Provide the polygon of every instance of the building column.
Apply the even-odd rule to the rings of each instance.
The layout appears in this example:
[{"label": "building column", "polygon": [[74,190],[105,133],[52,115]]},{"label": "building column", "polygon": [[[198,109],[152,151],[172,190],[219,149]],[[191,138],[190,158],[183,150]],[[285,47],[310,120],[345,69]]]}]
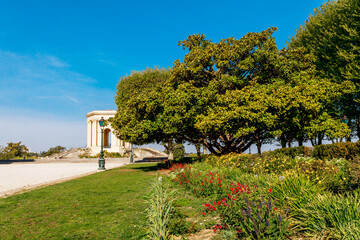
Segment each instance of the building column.
[{"label": "building column", "polygon": [[94,121],[96,122],[96,146],[100,146],[101,144],[101,132],[100,132],[101,130],[99,126],[99,120]]},{"label": "building column", "polygon": [[91,130],[91,124],[92,122],[91,121],[87,121],[87,148],[91,147],[91,138],[92,136],[91,137],[92,130],[91,132],[92,128]]},{"label": "building column", "polygon": [[116,135],[114,134],[112,128],[110,133],[111,135],[111,148],[113,151],[117,151],[118,148],[117,139]]},{"label": "building column", "polygon": [[96,132],[97,128],[96,130],[97,126],[97,122],[98,121],[94,120],[92,122],[92,144],[93,148],[95,146],[97,146],[97,130]]}]

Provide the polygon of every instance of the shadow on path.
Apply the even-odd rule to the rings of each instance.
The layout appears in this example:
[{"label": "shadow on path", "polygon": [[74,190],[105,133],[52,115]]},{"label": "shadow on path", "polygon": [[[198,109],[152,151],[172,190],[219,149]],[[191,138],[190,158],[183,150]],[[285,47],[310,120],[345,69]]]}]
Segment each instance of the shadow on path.
[{"label": "shadow on path", "polygon": [[35,160],[33,159],[11,159],[9,160],[0,160],[0,164],[5,164],[20,163],[28,163],[35,162]]}]

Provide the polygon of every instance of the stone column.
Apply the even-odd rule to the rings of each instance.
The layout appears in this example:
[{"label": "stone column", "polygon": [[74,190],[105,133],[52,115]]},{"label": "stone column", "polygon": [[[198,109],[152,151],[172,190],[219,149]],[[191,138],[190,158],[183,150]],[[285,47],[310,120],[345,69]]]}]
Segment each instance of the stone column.
[{"label": "stone column", "polygon": [[101,142],[101,132],[100,132],[101,130],[99,126],[99,121],[97,120],[95,121],[96,125],[96,146],[100,146]]},{"label": "stone column", "polygon": [[95,146],[97,146],[97,122],[98,121],[94,120],[92,122],[92,144],[93,148]]},{"label": "stone column", "polygon": [[115,134],[114,135],[112,128],[111,130],[111,149],[116,152],[118,148],[118,143],[117,139],[118,140]]},{"label": "stone column", "polygon": [[91,121],[87,121],[87,148],[91,147],[91,129],[92,131],[91,126]]}]

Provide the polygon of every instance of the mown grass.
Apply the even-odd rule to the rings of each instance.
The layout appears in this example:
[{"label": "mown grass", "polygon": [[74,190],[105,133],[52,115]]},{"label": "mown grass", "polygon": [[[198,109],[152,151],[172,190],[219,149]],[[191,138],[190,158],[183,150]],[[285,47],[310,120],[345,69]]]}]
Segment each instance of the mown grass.
[{"label": "mown grass", "polygon": [[156,164],[136,164],[119,168],[39,189],[0,200],[0,239],[142,239],[144,235],[144,224],[146,220],[146,207],[145,196],[148,192],[150,182],[156,172]]}]

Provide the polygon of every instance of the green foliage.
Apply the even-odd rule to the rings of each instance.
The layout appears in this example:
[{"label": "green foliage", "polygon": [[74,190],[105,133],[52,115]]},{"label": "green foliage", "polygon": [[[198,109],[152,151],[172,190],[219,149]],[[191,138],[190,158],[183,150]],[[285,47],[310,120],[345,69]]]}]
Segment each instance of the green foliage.
[{"label": "green foliage", "polygon": [[52,147],[47,151],[45,152],[41,152],[40,155],[42,157],[50,156],[51,155],[62,152],[63,151],[67,148],[65,147],[63,147],[59,145],[60,146]]},{"label": "green foliage", "polygon": [[173,151],[174,157],[175,158],[181,158],[185,157],[185,148],[184,144],[176,144],[174,148],[174,153]]},{"label": "green foliage", "polygon": [[273,155],[280,156],[286,156],[291,158],[295,158],[297,156],[311,156],[312,154],[312,150],[310,147],[300,146],[299,147],[281,148],[273,150],[271,154]]},{"label": "green foliage", "polygon": [[360,235],[360,198],[358,193],[354,192],[354,195],[344,195],[346,196],[338,195],[338,196],[329,194],[317,195],[309,204],[298,210],[297,223],[303,230],[304,234],[313,238],[332,239],[352,239],[356,240]]},{"label": "green foliage", "polygon": [[9,142],[11,143],[7,143],[7,146],[1,149],[0,150],[0,159],[9,159],[22,157],[26,157],[29,151],[29,150],[25,145],[21,145],[21,141],[17,143]]},{"label": "green foliage", "polygon": [[[310,157],[299,156],[292,158],[285,155],[288,151],[274,151],[270,152],[266,152],[261,155],[253,154],[254,155],[244,154],[230,154],[221,156],[207,155],[204,162],[216,168],[223,169],[221,173],[227,175],[233,175],[236,169],[250,182],[255,183],[261,181],[262,174],[273,174],[277,175],[279,179],[295,176],[300,174],[313,183],[334,193],[347,192],[357,189],[360,185],[360,158],[355,158],[350,160],[342,159],[323,160]],[[256,174],[258,178],[251,177],[251,174]],[[294,149],[291,149],[289,154],[293,154]],[[267,184],[266,181],[262,181],[263,186]],[[237,180],[242,177],[236,176]],[[298,149],[307,149],[302,147]]]},{"label": "green foliage", "polygon": [[199,227],[196,223],[192,222],[186,220],[187,215],[182,213],[178,210],[174,208],[171,218],[168,225],[169,233],[176,236],[189,234],[194,233],[199,231]]},{"label": "green foliage", "polygon": [[294,134],[291,138],[299,138],[305,136],[313,140],[320,132],[332,137],[348,137],[349,129],[337,119],[333,119],[327,112],[327,106],[340,97],[344,88],[336,84],[329,84],[328,80],[315,77],[314,59],[312,55],[306,54],[303,49],[278,50],[272,34],[277,28],[270,28],[259,33],[249,33],[240,39],[228,38],[216,43],[206,40],[204,35],[192,35],[178,44],[189,50],[182,63],[178,59],[171,70],[159,69],[147,69],[141,72],[135,72],[120,79],[117,87],[116,102],[118,109],[116,116],[110,120],[117,136],[126,141],[138,144],[154,142],[168,142],[185,140],[196,145],[203,144],[212,154],[221,155],[233,152],[241,153],[252,145],[273,137]]},{"label": "green foliage", "polygon": [[312,53],[316,58],[315,62],[317,73],[321,78],[325,78],[348,87],[355,88],[355,91],[344,94],[339,102],[335,102],[334,117],[341,118],[344,114],[349,118],[349,126],[354,125],[358,136],[360,136],[360,125],[359,118],[360,114],[359,101],[360,84],[359,86],[360,64],[360,4],[358,0],[339,0],[337,1],[328,1],[318,8],[296,32],[288,44],[288,47],[294,49],[300,47],[304,47],[308,53]]},{"label": "green foliage", "polygon": [[355,143],[349,142],[341,142],[343,143],[338,143],[323,145],[314,146],[312,156],[319,159],[325,159],[340,158],[351,159],[356,158],[359,154],[360,156],[360,147],[359,142]]},{"label": "green foliage", "polygon": [[224,155],[219,157],[212,155],[208,155],[204,162],[212,165],[216,167],[233,167],[241,169],[242,172],[247,173],[252,173],[256,174],[265,173],[280,173],[287,170],[291,169],[295,166],[296,162],[294,159],[287,156],[280,152],[280,154],[275,154],[272,152],[266,152],[261,155],[253,154],[232,154]]},{"label": "green foliage", "polygon": [[310,202],[311,202],[315,195],[319,193],[323,193],[325,190],[318,185],[308,179],[306,175],[300,174],[293,175],[289,175],[281,177],[275,186],[274,184],[272,196],[278,200],[278,205],[284,208],[291,207],[291,213],[290,211],[291,216],[297,216],[297,210],[303,208]]},{"label": "green foliage", "polygon": [[[201,163],[193,165],[193,168],[186,164],[175,164],[170,167],[172,180],[176,185],[191,192],[196,196],[204,199],[216,199],[203,205],[204,209],[202,213],[205,217],[209,215],[214,216],[219,215],[222,223],[214,225],[214,232],[225,229],[232,229],[237,231],[238,238],[250,237],[253,239],[283,239],[290,233],[287,231],[289,222],[285,217],[286,214],[279,209],[274,205],[274,201],[270,197],[271,189],[266,189],[260,188],[256,185],[253,187],[238,182],[234,182],[236,175],[225,172],[221,169],[216,169],[220,172],[218,172]],[[266,201],[262,196],[265,196]]]},{"label": "green foliage", "polygon": [[121,139],[139,145],[148,143],[165,141],[166,142],[173,138],[171,130],[167,128],[166,115],[164,111],[164,97],[166,97],[166,89],[164,84],[169,77],[169,70],[156,68],[154,69],[148,68],[141,72],[133,72],[128,76],[123,76],[117,86],[117,90],[115,100],[117,107],[117,112],[114,118],[110,120],[112,126],[115,130],[115,134]]},{"label": "green foliage", "polygon": [[211,153],[218,155],[234,152],[240,153],[245,151],[250,145],[270,136],[276,136],[288,132],[294,132],[298,134],[312,134],[319,131],[315,126],[321,124],[322,130],[337,136],[343,136],[348,134],[347,127],[343,128],[339,120],[333,120],[326,112],[326,107],[330,100],[340,96],[340,88],[336,84],[330,85],[328,81],[317,79],[314,75],[313,59],[311,55],[307,55],[301,50],[286,50],[278,51],[272,33],[277,29],[272,28],[259,33],[249,33],[239,40],[232,38],[224,39],[217,43],[206,40],[204,35],[193,35],[179,44],[190,51],[185,57],[184,62],[176,61],[172,73],[171,83],[174,89],[174,94],[184,97],[175,102],[181,106],[182,112],[178,112],[174,107],[172,115],[180,116],[185,121],[193,124],[190,132],[207,140],[203,143]]},{"label": "green foliage", "polygon": [[147,201],[149,206],[147,209],[148,224],[147,225],[148,238],[154,240],[164,240],[168,239],[169,233],[169,222],[173,208],[173,203],[172,205],[173,200],[174,192],[169,190],[163,185],[162,181],[162,177],[159,177],[151,186],[151,192]]}]

